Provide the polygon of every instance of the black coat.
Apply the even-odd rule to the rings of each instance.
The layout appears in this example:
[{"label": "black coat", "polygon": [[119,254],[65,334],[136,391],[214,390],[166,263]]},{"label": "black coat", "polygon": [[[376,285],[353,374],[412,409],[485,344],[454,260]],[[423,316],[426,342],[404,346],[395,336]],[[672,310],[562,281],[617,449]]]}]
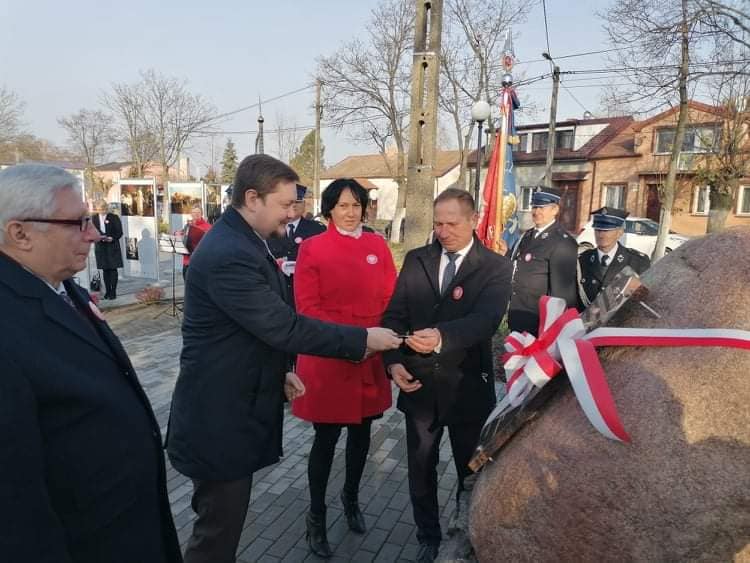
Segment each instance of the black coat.
[{"label": "black coat", "polygon": [[601,266],[596,248],[585,251],[578,257],[581,274],[580,282],[583,293],[581,297],[581,307],[586,306],[595,299],[599,292],[610,283],[613,278],[625,267],[629,266],[639,275],[646,271],[650,266],[650,260],[648,256],[638,251],[625,247],[618,242],[618,247],[615,255],[610,265],[604,271]]},{"label": "black coat", "polygon": [[525,232],[514,248],[511,258],[514,265],[513,290],[508,313],[508,325],[511,330],[521,332],[526,331],[536,336],[538,330],[539,316],[539,301],[542,296],[547,295],[564,299],[569,307],[576,307],[578,302],[577,289],[577,244],[573,237],[557,221],[534,239],[535,228],[530,229]]},{"label": "black coat", "polygon": [[407,370],[422,383],[423,388],[411,393],[399,392],[398,408],[408,414],[437,415],[437,423],[448,424],[486,418],[495,403],[494,380],[491,349],[491,340],[507,308],[511,287],[511,264],[507,258],[491,252],[475,237],[473,245],[459,268],[455,278],[441,298],[438,279],[442,248],[438,242],[410,251],[406,256],[392,299],[383,317],[383,325],[403,334],[425,328],[437,328],[442,335],[441,353],[419,354],[404,345],[398,350],[384,353],[385,365],[403,363]]},{"label": "black coat", "polygon": [[93,223],[101,235],[112,237],[112,242],[99,242],[95,243],[95,255],[97,268],[101,270],[123,268],[123,262],[120,244],[120,240],[123,234],[122,226],[120,218],[115,214],[111,213],[107,213],[105,219],[106,224],[101,226],[98,214],[94,214],[92,218]]},{"label": "black coat", "polygon": [[[275,237],[268,240],[268,246],[275,258],[291,261],[296,261],[298,253],[299,246],[303,240],[322,233],[326,231],[326,227],[316,221],[301,218],[293,237],[286,236],[280,237]],[[289,276],[285,276],[286,288],[291,297],[293,294],[293,275]],[[290,303],[294,308],[294,300],[291,298]]]},{"label": "black coat", "polygon": [[283,258],[290,261],[296,261],[299,245],[303,240],[326,231],[326,227],[316,221],[301,218],[293,237],[284,236],[272,238],[268,240],[269,247],[275,258]]},{"label": "black coat", "polygon": [[302,353],[357,360],[365,356],[366,329],[334,325],[298,315],[288,304],[283,277],[261,238],[253,231],[235,209],[229,208],[205,236],[191,258],[189,275],[186,282],[181,367],[173,396],[167,446],[169,457],[176,469],[191,478],[216,481],[235,480],[250,476],[253,472],[278,460],[280,455],[283,411],[283,384],[290,354]]},{"label": "black coat", "polygon": [[58,563],[157,563],[182,561],[169,507],[159,426],[124,349],[110,328],[91,311],[89,295],[71,282],[65,282],[66,290],[78,307],[76,311],[39,279],[5,256],[0,254],[0,366],[0,560],[9,562]]}]

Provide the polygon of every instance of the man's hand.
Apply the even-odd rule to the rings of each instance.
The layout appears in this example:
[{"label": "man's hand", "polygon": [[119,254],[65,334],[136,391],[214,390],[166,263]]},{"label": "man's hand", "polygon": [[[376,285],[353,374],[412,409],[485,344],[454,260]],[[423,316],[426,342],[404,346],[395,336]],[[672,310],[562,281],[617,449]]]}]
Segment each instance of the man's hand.
[{"label": "man's hand", "polygon": [[367,328],[366,357],[374,353],[399,348],[402,341],[393,330],[380,327]]},{"label": "man's hand", "polygon": [[392,364],[389,368],[389,372],[393,380],[400,389],[405,392],[408,393],[414,392],[422,387],[422,383],[411,375],[406,369],[403,364]]},{"label": "man's hand", "polygon": [[287,372],[286,375],[284,387],[284,392],[287,400],[291,401],[305,394],[305,386],[299,378],[294,372]]},{"label": "man's hand", "polygon": [[416,352],[425,354],[430,353],[440,346],[442,340],[441,335],[438,329],[430,328],[416,331],[405,340],[406,344]]}]

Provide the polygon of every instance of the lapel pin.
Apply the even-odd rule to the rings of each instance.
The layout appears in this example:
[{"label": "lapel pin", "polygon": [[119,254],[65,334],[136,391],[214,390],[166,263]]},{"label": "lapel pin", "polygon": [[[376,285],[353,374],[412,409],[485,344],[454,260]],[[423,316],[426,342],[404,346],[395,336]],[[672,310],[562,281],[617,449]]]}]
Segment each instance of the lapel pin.
[{"label": "lapel pin", "polygon": [[299,236],[295,238],[294,241],[296,244],[300,244],[301,243],[303,239]]},{"label": "lapel pin", "polygon": [[592,254],[590,258],[590,262],[593,263],[594,263],[596,259],[596,255],[594,254]]},{"label": "lapel pin", "polygon": [[524,257],[524,261],[526,262],[530,262],[532,260],[532,256],[531,253],[526,253]]},{"label": "lapel pin", "polygon": [[367,263],[373,265],[377,264],[378,262],[378,258],[377,256],[373,254],[369,254],[366,258]]},{"label": "lapel pin", "polygon": [[460,286],[456,286],[458,287],[455,287],[452,293],[452,296],[454,300],[459,300],[462,298],[463,294],[463,288]]},{"label": "lapel pin", "polygon": [[549,234],[548,232],[544,232],[543,234],[542,232],[541,238],[544,239],[548,238]]},{"label": "lapel pin", "polygon": [[624,256],[622,254],[618,254],[616,258],[618,263],[622,263],[624,259]]}]

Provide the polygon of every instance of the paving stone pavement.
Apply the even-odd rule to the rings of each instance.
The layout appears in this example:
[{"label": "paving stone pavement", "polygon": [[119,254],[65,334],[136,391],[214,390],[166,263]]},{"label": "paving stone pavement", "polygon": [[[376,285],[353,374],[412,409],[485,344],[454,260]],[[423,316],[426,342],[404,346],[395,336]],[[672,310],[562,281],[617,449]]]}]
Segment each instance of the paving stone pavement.
[{"label": "paving stone pavement", "polygon": [[[348,530],[338,496],[344,481],[344,436],[339,440],[328,488],[328,537],[334,552],[333,561],[380,562],[413,561],[418,548],[408,492],[406,446],[403,415],[392,406],[373,426],[370,454],[362,480],[360,502],[368,527],[366,535],[357,535]],[[238,560],[242,562],[295,562],[320,560],[308,551],[305,536],[305,516],[309,501],[306,472],[308,455],[312,444],[313,432],[311,424],[296,418],[286,412],[283,439],[285,455],[281,462],[256,473],[248,513],[238,551]],[[159,314],[167,305],[131,307],[106,312],[108,321],[123,341],[154,409],[164,435],[172,393],[178,372],[181,341],[178,319]],[[184,546],[192,529],[194,514],[190,506],[192,491],[191,481],[173,469],[167,460],[169,497],[180,542]],[[444,436],[440,452],[438,494],[444,533],[454,508],[456,474],[448,440]]]}]

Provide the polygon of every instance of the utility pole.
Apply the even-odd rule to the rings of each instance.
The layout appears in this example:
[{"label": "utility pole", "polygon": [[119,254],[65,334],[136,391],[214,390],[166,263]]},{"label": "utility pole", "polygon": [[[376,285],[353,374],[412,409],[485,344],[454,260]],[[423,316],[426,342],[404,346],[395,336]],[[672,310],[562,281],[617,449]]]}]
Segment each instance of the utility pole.
[{"label": "utility pole", "polygon": [[313,174],[313,180],[314,214],[318,213],[320,209],[320,147],[321,115],[322,111],[321,104],[321,81],[319,78],[316,82],[315,116],[314,151]]},{"label": "utility pole", "polygon": [[404,242],[407,250],[424,245],[432,228],[437,139],[438,99],[443,0],[416,0],[416,12],[414,50],[411,80],[411,99],[407,185],[408,192]]},{"label": "utility pole", "polygon": [[[553,82],[553,86],[550,110],[550,119],[547,145],[546,162],[544,181],[545,186],[552,187],[552,166],[554,157],[554,153],[556,145],[556,135],[555,131],[558,93],[560,78],[560,70],[557,65],[553,65],[553,70],[552,74]],[[552,59],[548,53],[542,53],[543,57],[547,59],[552,63]]]}]

